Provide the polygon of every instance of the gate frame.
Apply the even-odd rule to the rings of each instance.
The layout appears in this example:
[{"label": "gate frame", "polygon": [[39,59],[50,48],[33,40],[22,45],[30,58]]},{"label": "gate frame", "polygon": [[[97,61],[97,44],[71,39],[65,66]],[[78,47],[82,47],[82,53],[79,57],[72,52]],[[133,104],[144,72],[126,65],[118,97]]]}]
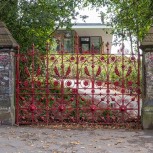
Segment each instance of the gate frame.
[{"label": "gate frame", "polygon": [[[17,88],[16,101],[17,99],[16,106],[16,123],[18,124],[20,123],[19,118],[20,118],[19,115],[19,102],[20,88],[21,80],[19,79],[20,71],[19,66],[21,55],[18,50],[17,59],[16,68],[17,72],[17,76],[16,78],[17,82],[16,90]],[[34,61],[35,49],[33,44],[32,48],[31,53],[29,51],[29,55],[30,53],[32,57],[32,95],[32,103],[30,104],[30,108],[27,108],[28,110],[30,109],[32,112],[36,110],[37,108],[38,107],[34,105],[35,98],[34,100],[34,83],[35,85],[34,76],[34,67],[35,69]],[[47,80],[46,85],[46,96],[48,100],[49,92],[49,81],[48,83],[49,75],[49,71],[48,73],[49,67],[49,45],[47,45],[46,50],[47,52],[46,57],[47,55],[46,62],[47,66],[46,71],[47,72],[46,76]],[[79,63],[78,60],[80,54],[76,53],[77,59],[76,63],[77,67],[76,84],[76,88],[79,88],[79,78],[78,67]],[[76,112],[77,114],[76,119],[76,123],[78,123],[79,117],[77,112],[79,111],[79,106],[78,108],[79,103],[78,90],[76,92],[76,105],[77,107]],[[140,86],[140,54],[138,51],[138,73],[137,77],[138,77],[137,85]],[[138,111],[137,122],[139,125],[140,119],[140,92],[139,90],[137,95],[138,97]],[[47,99],[46,106],[47,104],[46,109],[47,113],[46,115],[47,119],[46,123],[48,126],[49,122],[49,116],[48,112],[49,110],[48,106],[49,102]],[[108,67],[109,61],[108,57],[110,56],[109,51],[109,44],[107,44],[107,54],[101,54],[107,56],[107,70],[108,72]],[[62,64],[63,66],[61,66],[62,73],[64,74],[64,63],[63,64],[64,48],[59,55],[62,55]],[[90,109],[94,112],[97,109],[94,104],[94,100],[92,97],[92,102],[93,102]],[[126,107],[124,107],[124,102],[122,102],[123,108],[121,105],[119,109],[119,110],[123,112],[126,111]],[[120,50],[123,52],[121,53],[122,59],[122,63],[124,66],[124,57],[125,55],[123,50]],[[109,90],[110,89],[109,84],[109,77],[107,74],[107,90]],[[62,82],[61,87],[62,87],[61,92],[63,96],[64,93],[63,88],[64,90],[64,85]],[[61,112],[65,109],[62,105],[58,107]],[[32,113],[32,122],[30,123],[34,123],[34,113]],[[93,84],[94,82],[93,80],[92,83],[92,90],[94,90],[95,89]],[[94,58],[94,50],[91,55],[92,58]],[[27,69],[24,71],[28,74],[26,75],[30,75]],[[122,87],[121,87],[124,91],[124,85],[122,82]],[[124,68],[122,69],[123,73],[124,73]],[[124,94],[125,90],[122,94],[123,96]],[[111,124],[107,122],[106,124]],[[133,52],[132,55],[133,56],[134,56]],[[109,95],[108,91],[107,94],[108,95]],[[115,72],[116,74],[118,73],[116,72]],[[92,93],[93,95],[95,94],[93,93]],[[94,63],[93,66],[94,68]],[[58,76],[58,71],[57,74]],[[63,77],[62,78],[63,80]]]}]

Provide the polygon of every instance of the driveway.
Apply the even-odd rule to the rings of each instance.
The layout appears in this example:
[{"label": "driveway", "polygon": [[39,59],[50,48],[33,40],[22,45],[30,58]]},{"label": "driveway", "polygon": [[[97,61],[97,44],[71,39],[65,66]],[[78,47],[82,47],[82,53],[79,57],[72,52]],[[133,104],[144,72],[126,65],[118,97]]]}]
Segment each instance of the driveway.
[{"label": "driveway", "polygon": [[[122,94],[119,90],[115,89],[116,88],[112,85],[108,85],[110,86],[109,92],[107,86],[103,83],[96,81],[93,83],[88,79],[82,80],[78,80],[78,87],[76,84],[77,80],[71,79],[65,79],[63,80],[64,86],[65,88],[70,87],[68,88],[77,89],[79,94],[80,95],[86,99],[90,99],[90,101],[93,97],[94,101],[94,104],[103,107],[107,107],[107,100],[108,100],[112,107],[116,107],[117,108],[121,106],[123,102],[122,101],[124,98],[124,105],[128,106],[126,107],[128,108],[132,108],[136,110],[130,111],[129,115],[130,114],[136,116],[137,116],[138,112],[138,100],[134,94],[130,96],[129,93]],[[139,110],[141,116],[142,100],[142,99],[140,99],[140,105]],[[94,88],[94,92],[93,90]],[[108,97],[108,99],[106,98]],[[61,80],[60,81],[61,83]],[[98,84],[99,83],[101,84]],[[108,93],[108,96],[107,95]]]},{"label": "driveway", "polygon": [[77,126],[73,129],[68,127],[63,129],[60,125],[51,127],[31,127],[27,126],[15,127],[1,125],[0,128],[0,153],[153,153],[153,131],[132,130],[118,129],[105,129],[101,128],[97,129],[89,128],[77,128]]}]

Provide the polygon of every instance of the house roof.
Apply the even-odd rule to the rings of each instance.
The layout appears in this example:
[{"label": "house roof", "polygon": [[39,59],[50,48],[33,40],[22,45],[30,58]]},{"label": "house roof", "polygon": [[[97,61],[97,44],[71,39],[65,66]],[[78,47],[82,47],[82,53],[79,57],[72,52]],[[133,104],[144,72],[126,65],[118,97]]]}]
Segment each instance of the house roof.
[{"label": "house roof", "polygon": [[105,24],[97,23],[77,23],[73,25],[72,28],[73,29],[84,29],[82,28],[91,29],[95,29],[99,28],[106,29],[112,29],[112,27]]},{"label": "house roof", "polygon": [[[110,37],[110,40],[112,40],[112,35],[111,33],[112,27],[109,26],[104,24],[98,23],[76,23],[78,24],[74,24],[72,27],[72,29],[76,31],[79,36],[101,36]],[[105,35],[107,32],[107,36]]]},{"label": "house roof", "polygon": [[12,36],[12,35],[8,29],[7,29],[6,25],[2,22],[0,22],[0,48],[14,48],[18,46],[17,42],[16,41]]}]

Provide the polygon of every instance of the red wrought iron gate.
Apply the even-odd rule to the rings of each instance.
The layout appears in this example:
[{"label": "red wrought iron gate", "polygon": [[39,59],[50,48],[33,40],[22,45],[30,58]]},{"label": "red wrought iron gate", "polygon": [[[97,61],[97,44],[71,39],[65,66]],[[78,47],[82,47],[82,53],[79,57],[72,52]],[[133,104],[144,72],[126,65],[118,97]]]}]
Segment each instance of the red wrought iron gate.
[{"label": "red wrought iron gate", "polygon": [[118,54],[108,54],[110,50],[107,50],[107,54],[94,54],[94,49],[91,54],[68,54],[63,51],[52,55],[48,46],[45,53],[46,54],[40,54],[38,50],[33,47],[25,53],[17,53],[16,58],[16,124],[49,124],[66,122],[67,123],[86,123],[109,124],[125,124],[133,121],[137,123],[140,121],[141,93],[140,89],[141,83],[140,72],[141,64],[140,66],[141,57],[139,53],[125,54],[123,50]]}]

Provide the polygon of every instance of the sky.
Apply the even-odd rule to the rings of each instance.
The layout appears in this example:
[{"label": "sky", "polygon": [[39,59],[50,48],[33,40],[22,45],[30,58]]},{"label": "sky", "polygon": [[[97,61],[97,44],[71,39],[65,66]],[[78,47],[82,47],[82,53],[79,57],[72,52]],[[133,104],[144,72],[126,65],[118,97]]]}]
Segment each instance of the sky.
[{"label": "sky", "polygon": [[[86,20],[87,23],[94,23],[92,22],[97,23],[101,23],[100,16],[100,15],[96,10],[96,9],[85,8],[81,10],[79,10],[80,15],[85,15],[89,16]],[[77,22],[82,23],[83,23],[82,19],[78,17],[77,20]]]}]

